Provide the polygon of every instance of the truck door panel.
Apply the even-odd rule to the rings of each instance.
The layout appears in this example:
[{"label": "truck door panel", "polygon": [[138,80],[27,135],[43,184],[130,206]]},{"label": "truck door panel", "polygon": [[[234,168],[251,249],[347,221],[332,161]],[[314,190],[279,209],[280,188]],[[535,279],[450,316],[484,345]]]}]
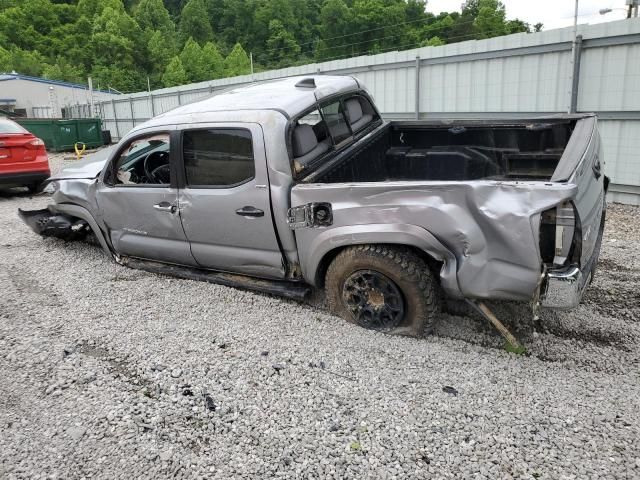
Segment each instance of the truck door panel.
[{"label": "truck door panel", "polygon": [[[168,132],[151,132],[137,137],[119,150],[111,161],[105,175],[105,180],[99,187],[96,195],[98,206],[116,252],[122,255],[185,265],[195,265],[186,236],[183,231],[177,208],[178,196],[177,188],[171,185],[171,177],[170,166],[176,159],[174,140],[169,141],[170,136]],[[150,178],[149,170],[156,171],[157,178]]]},{"label": "truck door panel", "polygon": [[258,124],[223,124],[197,125],[183,125],[182,142],[184,186],[179,193],[180,214],[185,233],[190,243],[193,256],[199,265],[205,268],[265,277],[278,278],[284,277],[283,261],[273,224],[269,194],[266,161],[262,130]]}]

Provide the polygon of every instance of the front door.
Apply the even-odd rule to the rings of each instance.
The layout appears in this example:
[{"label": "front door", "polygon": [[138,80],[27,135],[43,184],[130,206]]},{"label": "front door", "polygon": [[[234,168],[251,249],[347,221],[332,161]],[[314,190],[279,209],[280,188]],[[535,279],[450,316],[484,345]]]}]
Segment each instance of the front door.
[{"label": "front door", "polygon": [[179,193],[179,204],[183,227],[190,244],[193,256],[199,265],[206,268],[272,278],[282,278],[284,274],[283,262],[272,220],[266,161],[262,130],[259,125],[240,123],[222,127],[214,125],[198,127],[184,126],[182,133],[182,148],[184,184]]},{"label": "front door", "polygon": [[109,162],[96,195],[99,211],[108,230],[112,244],[117,253],[121,255],[184,265],[195,265],[188,242],[182,228],[178,207],[178,192],[175,179],[176,147],[169,132],[154,132],[135,137],[124,145]]}]

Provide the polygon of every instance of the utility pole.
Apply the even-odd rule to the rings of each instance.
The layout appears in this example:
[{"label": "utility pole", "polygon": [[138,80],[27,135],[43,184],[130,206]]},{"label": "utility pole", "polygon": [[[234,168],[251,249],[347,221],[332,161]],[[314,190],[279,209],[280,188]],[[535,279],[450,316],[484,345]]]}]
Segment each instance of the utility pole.
[{"label": "utility pole", "polygon": [[[572,81],[572,85],[576,84],[575,83],[575,76],[580,73],[576,71],[575,67],[577,60],[577,32],[578,12],[579,0],[575,0],[574,21],[573,30],[572,53],[572,70],[573,74]],[[573,95],[573,86],[570,95],[570,103],[568,109],[568,113],[573,113],[573,103],[572,99]]]},{"label": "utility pole", "polygon": [[89,97],[90,105],[91,109],[90,116],[92,119],[95,114],[94,98],[93,89],[92,77],[90,76],[88,77]]},{"label": "utility pole", "polygon": [[251,81],[255,80],[254,79],[254,72],[253,59],[252,52],[250,52],[250,65],[251,77]]}]

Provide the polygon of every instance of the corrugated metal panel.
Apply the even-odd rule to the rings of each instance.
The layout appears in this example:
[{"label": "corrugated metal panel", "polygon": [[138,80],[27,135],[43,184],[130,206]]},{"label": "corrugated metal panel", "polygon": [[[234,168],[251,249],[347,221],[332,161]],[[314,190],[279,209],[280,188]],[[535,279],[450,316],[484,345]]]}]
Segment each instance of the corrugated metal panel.
[{"label": "corrugated metal panel", "polygon": [[600,119],[598,125],[603,145],[605,164],[605,173],[611,177],[613,183],[640,186],[640,119],[636,121],[604,120]]},{"label": "corrugated metal panel", "polygon": [[579,94],[579,105],[581,110],[617,111],[640,110],[640,44],[621,47],[607,47],[584,50],[581,67]]}]

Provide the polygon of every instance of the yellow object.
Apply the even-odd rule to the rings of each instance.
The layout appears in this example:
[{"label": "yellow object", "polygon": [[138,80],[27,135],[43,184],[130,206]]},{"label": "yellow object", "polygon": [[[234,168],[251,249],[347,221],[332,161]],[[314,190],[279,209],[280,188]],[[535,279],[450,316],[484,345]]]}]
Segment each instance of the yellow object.
[{"label": "yellow object", "polygon": [[[76,142],[74,145],[75,152],[76,154],[77,160],[80,160],[82,156],[86,149],[86,144],[82,142]],[[81,150],[79,147],[81,144]]]}]

